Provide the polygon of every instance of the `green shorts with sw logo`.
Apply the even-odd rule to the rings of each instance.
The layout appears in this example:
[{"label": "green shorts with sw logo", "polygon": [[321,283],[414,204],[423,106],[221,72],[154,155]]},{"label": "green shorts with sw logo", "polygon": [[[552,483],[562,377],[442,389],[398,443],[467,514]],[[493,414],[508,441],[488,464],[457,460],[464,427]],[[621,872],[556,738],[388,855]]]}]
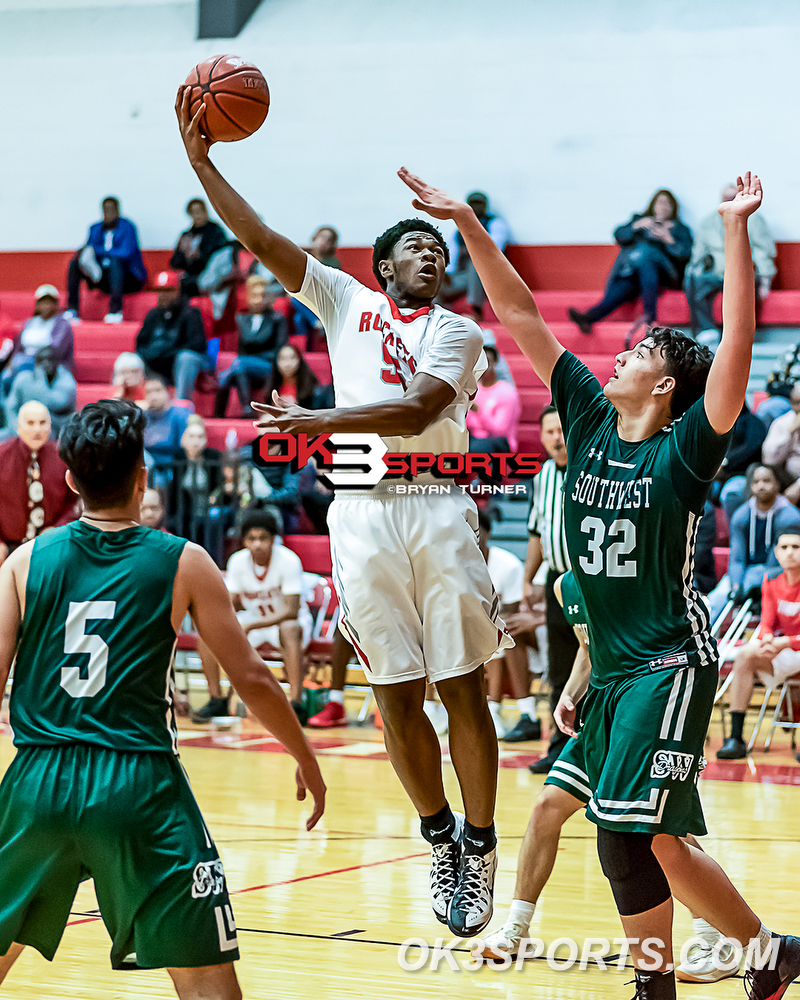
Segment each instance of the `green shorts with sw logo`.
[{"label": "green shorts with sw logo", "polygon": [[704,763],[703,750],[717,684],[717,668],[712,666],[657,670],[625,679],[602,688],[590,688],[582,708],[583,723],[580,740],[588,787],[593,791],[586,810],[588,819],[609,830],[683,836],[689,833],[700,836],[707,833],[696,783]]},{"label": "green shorts with sw logo", "polygon": [[228,963],[239,958],[237,938],[223,868],[178,758],[169,753],[133,753],[75,744],[20,748],[0,786],[0,953],[14,942],[32,946],[52,961],[61,938],[80,882],[93,877],[100,913],[112,940],[111,963],[114,968],[194,967]]},{"label": "green shorts with sw logo", "polygon": [[592,793],[586,768],[584,756],[584,746],[583,733],[582,729],[577,738],[570,738],[564,747],[561,753],[549,772],[544,784],[551,784],[561,788],[586,805],[590,800]]}]

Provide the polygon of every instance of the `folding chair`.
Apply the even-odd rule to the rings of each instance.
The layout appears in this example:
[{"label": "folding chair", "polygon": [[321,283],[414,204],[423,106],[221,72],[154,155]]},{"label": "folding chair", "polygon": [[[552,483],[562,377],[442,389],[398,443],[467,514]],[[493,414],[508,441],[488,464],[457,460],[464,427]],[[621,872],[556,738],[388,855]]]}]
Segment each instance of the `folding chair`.
[{"label": "folding chair", "polygon": [[[778,727],[791,730],[791,744],[793,751],[796,747],[795,731],[800,728],[800,721],[793,721],[795,717],[794,706],[800,707],[800,671],[788,678],[781,684],[777,703],[774,710],[764,746],[764,753],[769,751],[774,731]],[[774,684],[766,687],[758,717],[748,744],[748,753],[752,750],[758,736],[770,697],[778,685]],[[781,711],[785,705],[788,721],[779,719]]]}]

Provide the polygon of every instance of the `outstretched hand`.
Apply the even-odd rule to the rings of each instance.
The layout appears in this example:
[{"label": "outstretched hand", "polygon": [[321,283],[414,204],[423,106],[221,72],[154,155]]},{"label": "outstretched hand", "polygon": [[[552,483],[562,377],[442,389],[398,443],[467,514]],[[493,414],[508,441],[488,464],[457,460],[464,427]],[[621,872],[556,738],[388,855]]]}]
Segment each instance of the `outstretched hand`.
[{"label": "outstretched hand", "polygon": [[719,213],[723,219],[738,217],[746,218],[758,209],[762,200],[762,189],[761,182],[758,176],[749,171],[742,177],[737,177],[736,183],[737,193],[731,201],[723,202],[719,208]]},{"label": "outstretched hand", "polygon": [[398,172],[400,179],[417,195],[412,200],[412,205],[415,209],[423,211],[437,219],[454,219],[463,212],[471,213],[472,209],[465,203],[453,198],[445,192],[426,184],[418,177],[410,172],[403,166]]},{"label": "outstretched hand", "polygon": [[295,434],[301,433],[314,434],[320,432],[321,424],[321,416],[325,411],[307,409],[298,405],[292,401],[281,396],[273,390],[272,397],[273,405],[251,402],[251,406],[261,415],[254,425],[260,433],[275,432]]},{"label": "outstretched hand", "polygon": [[203,135],[201,131],[205,116],[205,104],[201,102],[200,106],[193,117],[190,112],[191,98],[191,86],[183,84],[178,89],[175,106],[176,113],[182,138],[190,161],[193,165],[208,158],[208,151],[214,141]]},{"label": "outstretched hand", "polygon": [[571,698],[563,692],[553,713],[554,719],[559,729],[566,735],[575,739],[578,734],[574,728],[576,720],[576,711],[575,706]]},{"label": "outstretched hand", "polygon": [[306,822],[306,828],[309,832],[318,822],[324,812],[325,805],[326,787],[316,760],[313,756],[310,761],[298,764],[295,777],[297,789],[296,797],[299,802],[305,800],[307,791],[311,793],[314,803],[313,812]]}]

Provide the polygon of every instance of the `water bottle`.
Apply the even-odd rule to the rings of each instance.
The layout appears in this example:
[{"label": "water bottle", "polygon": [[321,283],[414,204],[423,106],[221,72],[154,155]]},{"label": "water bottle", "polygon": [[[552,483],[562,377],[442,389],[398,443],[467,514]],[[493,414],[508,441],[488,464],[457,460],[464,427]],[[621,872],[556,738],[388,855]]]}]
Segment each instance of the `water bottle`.
[{"label": "water bottle", "polygon": [[236,451],[238,447],[238,435],[235,428],[230,428],[227,433],[225,439],[225,452],[231,452]]}]

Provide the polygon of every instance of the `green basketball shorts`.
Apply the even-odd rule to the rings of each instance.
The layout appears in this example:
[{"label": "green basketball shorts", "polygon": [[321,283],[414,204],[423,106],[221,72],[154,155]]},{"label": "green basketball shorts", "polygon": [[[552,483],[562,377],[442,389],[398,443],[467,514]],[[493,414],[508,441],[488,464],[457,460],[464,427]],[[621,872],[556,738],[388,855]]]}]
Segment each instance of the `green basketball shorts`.
[{"label": "green basketball shorts", "polygon": [[717,685],[717,667],[706,666],[657,671],[628,678],[603,688],[590,688],[584,704],[581,736],[588,787],[594,791],[585,813],[592,822],[609,830],[683,836],[689,833],[700,836],[707,833],[696,783],[703,764],[703,749]]},{"label": "green basketball shorts", "polygon": [[34,947],[51,961],[61,940],[80,881],[93,877],[100,913],[112,940],[111,963],[114,968],[194,967],[229,963],[239,958],[237,938],[223,868],[178,758],[168,753],[134,753],[79,744],[20,748],[0,785],[0,878],[4,887],[0,901],[0,953],[16,942]]},{"label": "green basketball shorts", "polygon": [[592,792],[589,782],[584,756],[583,730],[576,738],[570,738],[564,747],[561,753],[549,772],[544,784],[555,785],[567,792],[585,805],[589,802]]}]

